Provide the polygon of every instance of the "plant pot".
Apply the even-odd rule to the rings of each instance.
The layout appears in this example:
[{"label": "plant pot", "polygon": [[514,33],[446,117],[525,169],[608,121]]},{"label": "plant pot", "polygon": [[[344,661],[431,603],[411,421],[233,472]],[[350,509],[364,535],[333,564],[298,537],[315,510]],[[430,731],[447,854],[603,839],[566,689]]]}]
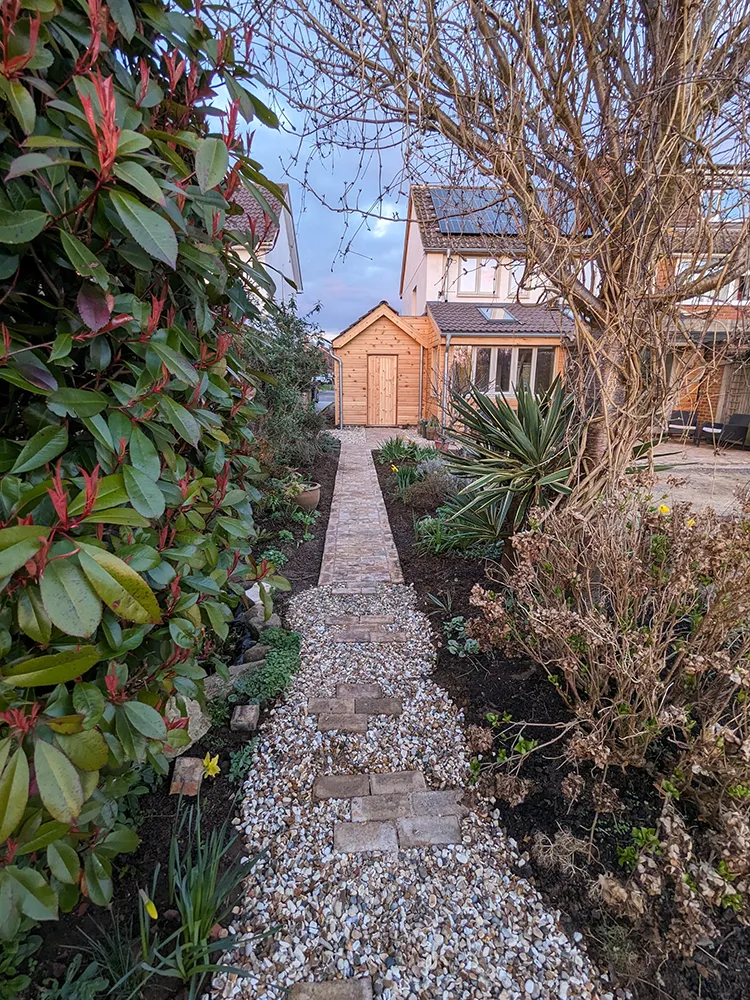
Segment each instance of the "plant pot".
[{"label": "plant pot", "polygon": [[308,487],[296,496],[295,501],[299,507],[308,512],[316,509],[320,500],[320,492],[321,488],[320,484],[314,483]]}]

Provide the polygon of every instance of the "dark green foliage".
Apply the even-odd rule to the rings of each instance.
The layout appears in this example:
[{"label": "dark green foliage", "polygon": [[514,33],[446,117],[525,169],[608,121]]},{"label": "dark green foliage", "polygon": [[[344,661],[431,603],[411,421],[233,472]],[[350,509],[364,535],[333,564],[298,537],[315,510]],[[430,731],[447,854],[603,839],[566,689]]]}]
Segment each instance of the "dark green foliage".
[{"label": "dark green foliage", "polygon": [[412,462],[418,462],[435,458],[438,454],[436,448],[429,446],[420,446],[415,442],[399,437],[389,439],[380,446],[377,459],[380,464],[388,462],[395,463],[407,461]]},{"label": "dark green foliage", "polygon": [[262,640],[270,646],[263,667],[237,680],[234,691],[241,697],[261,705],[284,693],[287,689],[292,678],[299,668],[300,636],[295,632],[289,632],[280,628],[270,628],[263,631]]},{"label": "dark green foliage", "polygon": [[320,329],[307,317],[300,316],[293,302],[272,308],[259,324],[260,340],[250,342],[250,352],[262,352],[262,368],[276,381],[263,383],[261,396],[269,411],[257,429],[257,436],[262,445],[261,458],[272,465],[297,467],[311,465],[319,449],[318,438],[326,421],[306,395],[312,391],[316,376],[327,371],[326,355],[320,346],[322,342]]},{"label": "dark green foliage", "polygon": [[14,1000],[29,984],[26,963],[41,945],[41,938],[36,935],[25,936],[31,925],[31,921],[27,919],[23,924],[17,937],[11,940],[0,940],[0,1000]]},{"label": "dark green foliage", "polygon": [[78,953],[72,960],[63,981],[47,981],[47,985],[41,989],[40,1000],[94,1000],[105,995],[110,985],[109,980],[101,975],[99,964],[95,961],[89,963],[81,973],[82,955]]},{"label": "dark green foliage", "polygon": [[[0,93],[3,188],[0,192],[0,337],[0,473],[0,816],[2,939],[18,936],[27,919],[52,920],[75,906],[82,891],[97,906],[111,902],[113,857],[136,847],[139,839],[119,822],[118,800],[130,792],[134,764],[167,773],[165,747],[185,745],[186,729],[167,721],[167,706],[184,715],[184,698],[200,697],[205,647],[226,638],[234,607],[249,581],[259,581],[264,592],[286,583],[253,559],[257,461],[249,455],[254,439],[250,425],[260,412],[247,381],[230,375],[241,366],[235,343],[274,285],[257,263],[251,237],[234,231],[233,193],[242,185],[263,205],[269,186],[243,147],[238,115],[276,121],[251,92],[254,80],[242,26],[229,7],[179,5],[131,0],[88,8],[75,0],[30,0],[3,6],[3,29],[13,40]],[[221,118],[207,113],[206,100],[226,87],[232,106]]]},{"label": "dark green foliage", "polygon": [[252,769],[255,750],[258,742],[258,738],[254,737],[241,749],[230,754],[230,765],[228,775],[228,780],[234,784],[241,784],[247,777]]},{"label": "dark green foliage", "polygon": [[[503,534],[510,535],[524,526],[531,507],[548,505],[554,498],[570,493],[570,481],[577,452],[577,435],[572,426],[573,398],[566,395],[559,377],[544,394],[538,396],[521,381],[517,388],[517,410],[512,409],[503,396],[490,397],[472,388],[467,397],[455,396],[453,400],[454,416],[462,428],[451,436],[462,445],[463,455],[450,457],[449,464],[454,472],[468,481],[461,494],[463,502],[450,516],[464,536],[474,535],[478,541],[484,541],[495,531],[495,541]],[[479,522],[468,515],[484,515]]]}]

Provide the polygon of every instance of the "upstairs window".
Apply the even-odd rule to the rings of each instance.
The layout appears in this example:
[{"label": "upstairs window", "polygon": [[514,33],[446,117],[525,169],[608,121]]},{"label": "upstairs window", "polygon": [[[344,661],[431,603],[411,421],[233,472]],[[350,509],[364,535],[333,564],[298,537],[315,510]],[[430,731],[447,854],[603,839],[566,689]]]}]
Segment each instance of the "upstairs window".
[{"label": "upstairs window", "polygon": [[546,391],[554,380],[555,366],[555,348],[535,347],[483,347],[475,346],[472,353],[472,382],[479,391],[491,395],[501,393],[505,395],[515,395],[517,385],[522,382],[538,393]]},{"label": "upstairs window", "polygon": [[458,293],[462,295],[469,295],[493,297],[497,286],[498,264],[496,258],[459,258]]}]

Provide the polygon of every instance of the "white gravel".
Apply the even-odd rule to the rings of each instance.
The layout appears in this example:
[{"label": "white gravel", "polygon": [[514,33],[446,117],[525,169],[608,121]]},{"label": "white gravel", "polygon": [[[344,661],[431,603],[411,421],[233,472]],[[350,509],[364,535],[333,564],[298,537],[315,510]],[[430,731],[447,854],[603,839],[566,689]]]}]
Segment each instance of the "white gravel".
[{"label": "white gravel", "polygon": [[[434,659],[429,620],[415,609],[410,587],[382,585],[374,595],[336,596],[326,587],[304,592],[292,601],[288,623],[303,635],[302,666],[286,702],[273,712],[261,732],[254,771],[245,786],[241,815],[235,822],[245,833],[248,856],[268,852],[248,875],[245,898],[229,932],[242,934],[243,945],[228,960],[251,973],[245,980],[230,976],[214,981],[215,996],[279,1000],[293,983],[372,975],[375,995],[388,1000],[511,1000],[608,998],[607,987],[582,950],[562,930],[558,913],[548,911],[533,886],[517,873],[527,862],[515,842],[504,834],[495,817],[472,812],[462,823],[463,844],[364,856],[335,854],[331,842],[334,819],[349,819],[348,801],[313,802],[312,785],[317,774],[420,769],[431,789],[466,785],[468,758],[461,716],[444,691],[428,679]],[[404,704],[399,718],[372,717],[367,735],[320,733],[305,710],[308,696],[333,695],[336,681],[375,681]],[[339,614],[394,614],[392,629],[411,633],[410,641],[390,646],[335,643],[336,627],[324,627],[324,617]],[[279,930],[264,941],[256,936],[274,925]]]}]

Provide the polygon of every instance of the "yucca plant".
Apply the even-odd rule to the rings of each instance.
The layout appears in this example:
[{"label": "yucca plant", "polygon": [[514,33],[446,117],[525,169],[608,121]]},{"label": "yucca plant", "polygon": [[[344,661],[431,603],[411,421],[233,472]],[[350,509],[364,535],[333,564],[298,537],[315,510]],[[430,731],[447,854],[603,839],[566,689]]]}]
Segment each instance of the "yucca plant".
[{"label": "yucca plant", "polygon": [[489,529],[496,541],[502,534],[509,535],[524,526],[532,507],[548,505],[556,496],[568,494],[580,434],[572,427],[573,398],[566,394],[559,377],[544,394],[538,395],[522,382],[516,389],[517,409],[513,409],[503,396],[490,397],[472,388],[467,397],[454,397],[452,403],[458,429],[450,434],[462,447],[465,454],[450,457],[448,461],[452,472],[468,481],[461,491],[452,518],[461,524],[463,534],[471,533],[473,523],[481,514],[477,541],[487,542]]}]

